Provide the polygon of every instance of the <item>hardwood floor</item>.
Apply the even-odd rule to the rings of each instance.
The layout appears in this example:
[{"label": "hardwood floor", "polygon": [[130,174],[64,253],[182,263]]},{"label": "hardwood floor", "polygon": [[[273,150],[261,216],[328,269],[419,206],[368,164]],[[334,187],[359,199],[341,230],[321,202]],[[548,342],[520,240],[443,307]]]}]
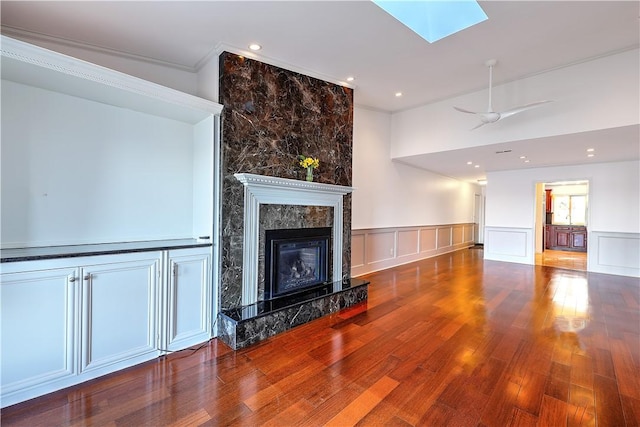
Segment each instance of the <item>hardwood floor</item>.
[{"label": "hardwood floor", "polygon": [[545,249],[543,253],[536,253],[536,264],[551,267],[563,268],[572,270],[587,271],[587,253],[585,252],[562,251]]},{"label": "hardwood floor", "polygon": [[352,308],[302,326],[250,348],[234,352],[215,339],[197,351],[184,351],[81,385],[2,410],[2,426],[83,426],[237,425],[242,426],[376,426],[380,425],[401,426],[637,426],[640,422],[640,286],[639,279],[482,260],[483,250],[464,250],[368,275],[371,282],[368,305]]}]

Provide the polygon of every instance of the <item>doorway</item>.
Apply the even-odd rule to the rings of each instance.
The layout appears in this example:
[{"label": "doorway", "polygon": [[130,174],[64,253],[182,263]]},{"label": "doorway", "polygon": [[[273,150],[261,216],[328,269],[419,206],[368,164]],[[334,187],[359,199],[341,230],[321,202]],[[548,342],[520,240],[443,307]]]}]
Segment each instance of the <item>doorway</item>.
[{"label": "doorway", "polygon": [[565,181],[543,182],[536,184],[536,209],[535,264],[580,271],[587,271],[588,231],[588,206],[589,182],[585,180],[578,180],[574,181]]}]

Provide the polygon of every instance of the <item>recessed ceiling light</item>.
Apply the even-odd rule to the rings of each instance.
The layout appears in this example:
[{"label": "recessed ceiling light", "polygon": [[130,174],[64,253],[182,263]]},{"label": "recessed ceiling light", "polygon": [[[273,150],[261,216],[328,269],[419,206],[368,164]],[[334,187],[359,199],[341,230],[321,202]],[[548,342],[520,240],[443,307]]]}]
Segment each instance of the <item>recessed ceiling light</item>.
[{"label": "recessed ceiling light", "polygon": [[250,50],[255,51],[261,50],[261,45],[254,43],[248,46]]},{"label": "recessed ceiling light", "polygon": [[481,167],[477,164],[473,167],[477,168]]},{"label": "recessed ceiling light", "polygon": [[586,156],[590,157],[594,157],[596,155],[592,154],[589,154]]},{"label": "recessed ceiling light", "polygon": [[468,161],[467,164],[467,165],[471,165],[474,163],[472,161]]},{"label": "recessed ceiling light", "polygon": [[526,156],[520,156],[520,159],[526,159]]},{"label": "recessed ceiling light", "polygon": [[348,76],[346,80],[349,82],[351,82],[355,80],[356,79],[352,76]]},{"label": "recessed ceiling light", "polygon": [[589,148],[585,151],[589,152],[593,152],[596,150],[593,148]]},{"label": "recessed ceiling light", "polygon": [[530,161],[531,160],[528,159],[524,160],[524,163],[529,163]]},{"label": "recessed ceiling light", "polygon": [[402,96],[402,92],[396,92],[395,95],[396,97],[400,97]]}]

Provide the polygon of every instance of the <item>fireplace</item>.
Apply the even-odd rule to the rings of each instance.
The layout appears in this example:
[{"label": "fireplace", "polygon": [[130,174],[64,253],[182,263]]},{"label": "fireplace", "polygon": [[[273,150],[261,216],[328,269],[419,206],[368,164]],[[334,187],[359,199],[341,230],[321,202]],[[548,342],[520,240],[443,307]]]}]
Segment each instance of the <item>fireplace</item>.
[{"label": "fireplace", "polygon": [[279,229],[265,231],[265,286],[264,299],[268,300],[309,291],[327,285],[329,278],[330,243],[332,230],[329,226],[319,228]]},{"label": "fireplace", "polygon": [[[234,174],[244,187],[241,305],[223,309],[218,316],[218,336],[234,350],[241,349],[297,326],[366,301],[368,296],[367,281],[343,276],[343,265],[345,273],[349,271],[348,253],[349,243],[343,248],[343,237],[350,234],[350,228],[342,222],[350,217],[349,208],[345,211],[343,198],[354,190],[350,187],[254,174]],[[323,268],[329,267],[324,274],[326,278],[324,286],[321,280],[308,281],[300,291],[272,289],[272,272],[277,272],[271,253],[283,249],[273,242],[266,244],[267,239],[273,240],[273,229],[283,225],[292,227],[327,227],[322,233],[312,235],[311,241],[322,236],[323,244],[310,244],[311,249],[299,245],[292,249],[306,249],[301,252],[314,254]],[[318,206],[331,208],[331,217],[289,220],[281,216],[281,221],[267,221],[260,216],[262,205]],[[282,237],[275,236],[278,244],[283,239],[304,238],[309,229],[291,231],[280,231]],[[328,249],[322,249],[325,241]],[[321,282],[314,286],[309,283]]]}]

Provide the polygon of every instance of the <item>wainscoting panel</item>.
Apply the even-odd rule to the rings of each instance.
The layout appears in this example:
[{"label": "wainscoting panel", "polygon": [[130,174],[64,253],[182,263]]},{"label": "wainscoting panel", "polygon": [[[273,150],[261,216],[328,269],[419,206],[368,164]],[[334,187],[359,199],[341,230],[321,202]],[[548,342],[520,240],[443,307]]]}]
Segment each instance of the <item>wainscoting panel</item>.
[{"label": "wainscoting panel", "polygon": [[617,233],[592,231],[589,233],[588,260],[588,271],[601,273],[621,275],[635,277],[640,277],[640,234],[636,233]]},{"label": "wainscoting panel", "polygon": [[411,230],[399,230],[397,236],[398,236],[397,255],[398,257],[402,257],[417,254],[419,250],[419,229],[415,229]]},{"label": "wainscoting panel", "polygon": [[420,230],[420,238],[419,242],[420,246],[420,253],[431,252],[435,252],[437,248],[437,232],[435,228],[426,228]]},{"label": "wainscoting panel", "polygon": [[474,241],[474,232],[475,224],[467,224],[463,226],[464,230],[463,238],[463,242]]},{"label": "wainscoting panel", "polygon": [[353,277],[411,262],[449,252],[473,246],[473,230],[474,224],[456,224],[410,227],[404,227],[352,230],[352,262],[351,273]]},{"label": "wainscoting panel", "polygon": [[452,227],[451,226],[447,227],[437,227],[437,247],[438,249],[447,247],[451,246],[452,242],[451,238],[452,232]]},{"label": "wainscoting panel", "polygon": [[484,255],[486,260],[491,260],[529,264],[534,264],[535,260],[533,252],[532,240],[533,238],[533,230],[528,228],[487,227],[485,227]]},{"label": "wainscoting panel", "polygon": [[394,258],[396,252],[396,233],[392,231],[377,231],[367,235],[365,240],[366,244],[366,261],[368,264],[372,263],[376,263]]},{"label": "wainscoting panel", "polygon": [[352,259],[352,267],[361,267],[365,265],[365,237],[364,233],[359,235],[352,235],[352,249],[351,247],[352,253],[351,252]]},{"label": "wainscoting panel", "polygon": [[464,239],[464,226],[454,226],[452,230],[452,243],[454,244],[458,244],[463,243]]}]

